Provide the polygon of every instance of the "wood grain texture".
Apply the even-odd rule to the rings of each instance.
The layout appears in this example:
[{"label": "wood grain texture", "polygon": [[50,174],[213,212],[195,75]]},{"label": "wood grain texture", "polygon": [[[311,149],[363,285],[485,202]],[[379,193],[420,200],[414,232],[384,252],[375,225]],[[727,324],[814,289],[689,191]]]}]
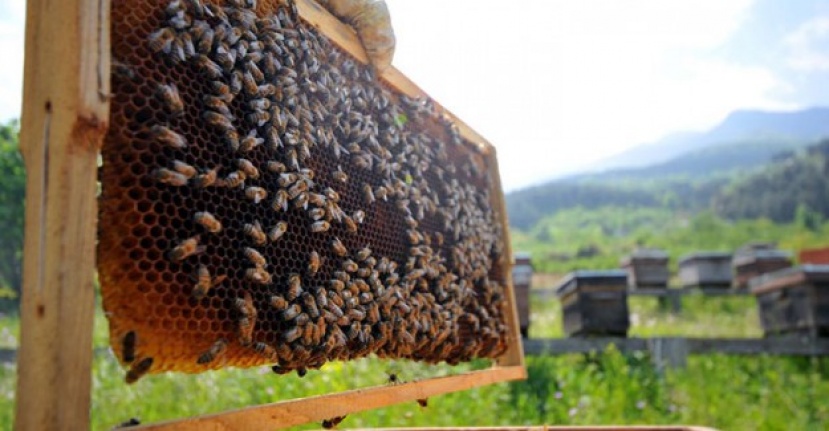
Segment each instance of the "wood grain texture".
[{"label": "wood grain texture", "polygon": [[211,431],[252,430],[270,430],[289,427],[315,421],[320,421],[354,412],[363,411],[416,400],[444,393],[474,388],[503,381],[524,378],[525,372],[524,367],[500,367],[492,369],[472,372],[465,374],[356,390],[247,408],[211,415],[131,428],[136,431],[142,430]]},{"label": "wood grain texture", "polygon": [[23,282],[21,297],[21,340],[18,358],[18,378],[15,428],[19,430],[76,430],[89,428],[94,292],[93,288],[96,202],[97,154],[107,127],[109,79],[109,2],[105,0],[29,0],[27,9],[24,72],[24,88],[20,142],[27,173]]}]

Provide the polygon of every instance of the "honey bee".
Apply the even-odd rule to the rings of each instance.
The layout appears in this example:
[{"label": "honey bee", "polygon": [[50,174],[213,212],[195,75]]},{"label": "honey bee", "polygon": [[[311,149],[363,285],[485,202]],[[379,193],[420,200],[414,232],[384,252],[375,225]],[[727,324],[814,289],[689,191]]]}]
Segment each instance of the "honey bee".
[{"label": "honey bee", "polygon": [[214,278],[211,275],[206,265],[200,264],[197,269],[196,276],[197,282],[192,292],[193,296],[196,300],[199,300],[206,296],[206,295],[211,288],[218,285],[224,281],[228,277],[225,275],[221,275]]},{"label": "honey bee", "polygon": [[416,245],[421,243],[424,239],[423,235],[419,232],[418,231],[413,229],[409,229],[408,231],[407,229],[407,235],[409,240],[412,245]]},{"label": "honey bee", "polygon": [[169,259],[175,262],[181,261],[191,256],[202,253],[206,250],[206,246],[199,246],[199,236],[197,235],[181,242],[168,253]]},{"label": "honey bee", "polygon": [[249,247],[245,247],[243,252],[246,258],[247,258],[256,266],[267,267],[267,262],[265,258],[256,249]]},{"label": "honey bee", "polygon": [[277,181],[277,182],[280,187],[288,187],[295,183],[300,177],[295,173],[281,173]]},{"label": "honey bee", "polygon": [[210,125],[223,131],[228,131],[235,129],[230,119],[226,116],[220,113],[208,110],[203,113],[203,119]]},{"label": "honey bee", "polygon": [[287,222],[281,221],[276,224],[269,232],[268,237],[272,243],[280,239],[286,232],[288,227]]},{"label": "honey bee", "polygon": [[210,170],[197,176],[194,182],[199,187],[205,188],[215,184],[218,176],[218,171],[222,167],[218,166]]},{"label": "honey bee", "polygon": [[160,84],[158,88],[157,93],[173,115],[178,115],[182,113],[184,109],[184,105],[179,92],[175,84],[164,85],[166,84]]},{"label": "honey bee", "polygon": [[250,109],[256,111],[264,111],[270,108],[271,104],[270,100],[265,98],[258,98],[252,100],[248,102]]},{"label": "honey bee", "polygon": [[140,419],[136,418],[133,417],[128,420],[121,423],[117,426],[116,425],[115,429],[126,428],[140,425],[141,423]]},{"label": "honey bee", "polygon": [[344,245],[339,238],[335,237],[332,241],[331,243],[334,253],[341,257],[345,257],[348,253],[347,249]]},{"label": "honey bee", "polygon": [[255,186],[250,186],[245,189],[245,194],[247,198],[251,200],[256,204],[257,204],[263,200],[267,197],[267,192],[264,188]]},{"label": "honey bee", "polygon": [[298,339],[302,336],[302,331],[300,327],[295,326],[287,331],[283,332],[283,338],[286,343],[291,343]]},{"label": "honey bee", "polygon": [[361,262],[365,261],[371,256],[372,252],[372,251],[369,246],[367,246],[357,252],[356,256],[357,260]]},{"label": "honey bee", "polygon": [[230,150],[234,152],[239,150],[240,146],[240,139],[238,131],[234,129],[225,130],[224,139],[228,146]]},{"label": "honey bee", "polygon": [[303,292],[302,297],[303,302],[310,317],[314,319],[318,318],[320,314],[316,301],[314,296],[308,292]]},{"label": "honey bee", "polygon": [[167,146],[177,149],[182,149],[187,147],[187,141],[185,137],[166,126],[160,125],[155,125],[151,128],[151,132],[156,139]]},{"label": "honey bee", "polygon": [[[321,208],[313,208],[309,210],[308,209],[308,213],[309,217],[316,221],[321,219],[326,216],[326,212],[325,209]],[[310,199],[311,204],[315,204],[314,203],[313,199]]]},{"label": "honey bee", "polygon": [[301,278],[299,274],[293,273],[289,275],[288,284],[288,290],[286,296],[289,301],[293,301],[299,297],[303,291],[301,287]]},{"label": "honey bee", "polygon": [[204,211],[200,211],[195,213],[194,217],[194,221],[198,224],[203,226],[208,232],[215,233],[222,231],[222,225],[215,216],[208,212]]},{"label": "honey bee", "polygon": [[231,94],[239,94],[242,90],[243,85],[242,82],[243,79],[242,72],[238,70],[236,70],[231,73],[230,78],[229,85]]},{"label": "honey bee", "polygon": [[241,158],[237,160],[238,167],[241,171],[245,173],[246,177],[256,179],[260,176],[259,170],[255,167],[253,163],[246,159]]},{"label": "honey bee", "polygon": [[228,343],[226,339],[220,338],[212,344],[210,348],[204,352],[198,357],[197,362],[199,364],[205,364],[209,363],[213,361],[218,357],[222,356],[225,352],[227,348]]},{"label": "honey bee", "polygon": [[240,150],[244,152],[248,152],[261,145],[264,143],[264,139],[257,136],[257,129],[252,129],[246,137],[241,140],[240,146]]},{"label": "honey bee", "polygon": [[124,336],[122,340],[122,360],[126,363],[131,363],[135,359],[135,355],[137,342],[137,334],[133,331],[128,331]]},{"label": "honey bee", "polygon": [[352,217],[355,222],[359,224],[363,224],[365,217],[365,212],[361,210],[357,210],[353,213]]},{"label": "honey bee", "polygon": [[259,266],[253,268],[248,268],[245,272],[245,277],[250,280],[258,284],[269,284],[272,279],[272,275],[266,271],[263,267]]},{"label": "honey bee", "polygon": [[250,96],[256,96],[259,91],[258,84],[253,75],[249,71],[242,74],[242,86],[246,93]]},{"label": "honey bee", "polygon": [[263,230],[262,231],[261,225],[258,220],[251,223],[246,223],[244,226],[243,231],[246,235],[250,236],[254,243],[258,245],[262,245],[266,243],[267,237]]},{"label": "honey bee", "polygon": [[276,350],[271,346],[263,342],[256,342],[253,348],[255,352],[256,352],[269,360],[274,361],[274,362],[279,360]]},{"label": "honey bee", "polygon": [[342,280],[337,279],[333,279],[329,281],[331,288],[336,292],[340,292],[344,290],[345,284]]},{"label": "honey bee", "polygon": [[152,177],[163,184],[167,184],[173,186],[179,187],[187,185],[188,179],[185,175],[165,168],[158,168],[152,172]]},{"label": "honey bee", "polygon": [[330,224],[326,221],[322,220],[324,221],[318,221],[312,224],[311,227],[311,231],[316,233],[329,231],[328,230],[330,229]]},{"label": "honey bee", "polygon": [[230,90],[230,86],[224,82],[220,80],[213,80],[210,84],[213,91],[217,96],[221,98],[228,104],[234,98]]},{"label": "honey bee", "polygon": [[300,315],[302,311],[301,307],[297,304],[293,304],[282,311],[281,315],[284,321],[290,321],[296,319]]},{"label": "honey bee", "polygon": [[228,107],[226,101],[222,98],[217,96],[211,95],[205,95],[202,99],[204,104],[206,107],[223,115],[230,119],[233,119],[233,116]]},{"label": "honey bee", "polygon": [[297,153],[295,149],[291,148],[287,153],[287,156],[290,166],[296,170],[300,169],[299,168],[299,165],[297,157]]},{"label": "honey bee", "polygon": [[337,170],[332,173],[333,178],[337,181],[341,182],[342,183],[346,183],[348,180],[348,176],[342,169],[340,165],[338,165]]},{"label": "honey bee", "polygon": [[197,174],[197,170],[192,166],[182,161],[178,160],[173,160],[173,169],[177,172],[183,175],[189,179],[193,177]]},{"label": "honey bee", "polygon": [[283,297],[278,295],[275,295],[271,296],[270,301],[271,305],[277,310],[282,311],[287,309],[289,304],[287,300]]},{"label": "honey bee", "polygon": [[357,224],[351,217],[347,216],[346,216],[342,218],[348,232],[352,233],[356,233],[358,230]]},{"label": "honey bee", "polygon": [[242,187],[247,176],[241,171],[235,171],[228,174],[229,175],[222,180],[223,185],[229,188]]},{"label": "honey bee", "polygon": [[386,201],[388,200],[388,196],[389,192],[388,188],[387,188],[383,186],[378,186],[374,191],[374,196],[379,199]]},{"label": "honey bee", "polygon": [[347,259],[342,262],[342,266],[343,270],[347,272],[352,273],[356,272],[358,270],[358,266],[355,262],[350,259]]},{"label": "honey bee", "polygon": [[249,293],[246,290],[243,297],[237,297],[234,304],[239,315],[238,326],[239,341],[244,346],[249,346],[252,342],[252,336],[256,321],[257,311],[253,303],[253,301]]},{"label": "honey bee", "polygon": [[156,54],[161,52],[166,53],[170,53],[175,36],[174,31],[168,27],[164,27],[149,35],[148,42],[149,46],[152,52]]},{"label": "honey bee", "polygon": [[310,257],[308,267],[308,271],[312,274],[316,274],[320,267],[321,263],[321,259],[319,255],[315,250],[310,253]]},{"label": "honey bee", "polygon": [[131,384],[135,382],[146,374],[151,368],[153,364],[153,357],[148,357],[136,362],[132,365],[131,369],[127,372],[125,380],[127,384]]},{"label": "honey bee", "polygon": [[287,167],[282,163],[277,161],[268,161],[267,166],[267,168],[270,172],[280,174],[284,173],[287,171]]},{"label": "honey bee", "polygon": [[[220,79],[223,75],[223,71],[222,67],[212,60],[207,56],[201,53],[196,60],[196,64],[205,74],[208,78],[213,79]],[[202,50],[200,42],[199,46],[199,50]]]},{"label": "honey bee", "polygon": [[302,193],[308,190],[308,182],[304,180],[295,182],[289,189],[288,192],[288,196],[290,199],[294,199],[298,197]]}]

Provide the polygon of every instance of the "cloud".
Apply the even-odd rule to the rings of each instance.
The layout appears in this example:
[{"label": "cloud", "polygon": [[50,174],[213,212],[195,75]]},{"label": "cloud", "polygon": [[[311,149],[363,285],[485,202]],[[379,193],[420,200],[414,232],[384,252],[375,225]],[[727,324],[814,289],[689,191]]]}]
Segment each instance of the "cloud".
[{"label": "cloud", "polygon": [[808,72],[829,70],[829,53],[827,49],[829,45],[829,16],[817,16],[802,24],[785,38],[784,42],[789,50],[787,61],[788,66],[795,70]]},{"label": "cloud", "polygon": [[0,104],[0,123],[13,118],[19,118],[22,100],[23,63],[24,53],[25,1],[19,0],[0,0],[0,54],[2,52],[3,64],[0,68]]}]

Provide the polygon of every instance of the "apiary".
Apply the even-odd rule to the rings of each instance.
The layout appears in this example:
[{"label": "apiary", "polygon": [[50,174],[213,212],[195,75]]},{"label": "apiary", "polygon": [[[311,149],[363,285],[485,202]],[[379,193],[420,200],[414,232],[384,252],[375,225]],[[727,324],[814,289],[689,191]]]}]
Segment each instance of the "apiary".
[{"label": "apiary", "polygon": [[137,1],[112,1],[112,78],[111,123],[102,151],[98,263],[104,308],[109,319],[112,348],[120,361],[129,367],[127,382],[162,371],[198,372],[230,366],[272,365],[275,373],[304,372],[335,360],[347,360],[372,355],[437,363],[500,357],[511,343],[509,260],[501,192],[494,151],[487,143],[471,141],[458,121],[428,97],[413,97],[384,81],[299,15],[294,1]]},{"label": "apiary", "polygon": [[798,254],[798,262],[801,264],[829,264],[829,246],[824,248],[807,249],[801,250]]},{"label": "apiary", "polygon": [[602,271],[576,271],[567,275],[560,283],[555,292],[562,304],[563,314],[564,332],[569,336],[588,336],[599,335],[626,336],[630,325],[628,313],[627,294],[627,272],[620,270],[606,270]]},{"label": "apiary", "polygon": [[620,261],[620,267],[626,270],[628,275],[628,287],[633,290],[637,288],[667,288],[670,275],[668,267],[669,257],[665,251],[656,249],[638,249]]},{"label": "apiary", "polygon": [[757,297],[760,319],[766,336],[793,334],[801,334],[816,337],[829,337],[829,265],[804,265],[780,270],[754,278],[749,282],[751,291]]},{"label": "apiary", "polygon": [[787,268],[792,267],[792,254],[789,252],[775,249],[773,245],[766,247],[746,247],[739,250],[734,256],[732,264],[734,275],[734,287],[739,288],[747,288],[750,280],[755,277]]},{"label": "apiary", "polygon": [[717,289],[730,287],[732,282],[732,269],[731,265],[732,257],[731,253],[719,252],[698,252],[682,256],[678,262],[679,268],[679,277],[682,287],[689,288],[693,287],[706,288],[715,288]]},{"label": "apiary", "polygon": [[519,321],[520,331],[523,337],[527,339],[530,322],[530,293],[533,270],[530,253],[522,253],[518,252],[514,254],[515,260],[512,272],[512,278]]}]

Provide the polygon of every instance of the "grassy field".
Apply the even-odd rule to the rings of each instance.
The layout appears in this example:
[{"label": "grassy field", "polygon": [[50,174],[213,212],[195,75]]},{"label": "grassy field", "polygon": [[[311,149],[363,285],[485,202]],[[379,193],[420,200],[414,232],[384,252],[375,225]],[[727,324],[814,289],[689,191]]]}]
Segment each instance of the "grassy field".
[{"label": "grassy field", "polygon": [[[431,398],[427,409],[412,403],[348,416],[340,428],[395,426],[428,426],[556,424],[701,424],[725,430],[824,430],[829,420],[829,359],[723,356],[692,356],[686,369],[657,374],[645,354],[624,355],[612,349],[602,354],[527,358],[529,380],[522,382],[503,384]],[[228,370],[199,375],[166,374],[148,377],[129,387],[123,383],[123,371],[109,351],[96,357],[93,376],[93,429],[107,429],[134,416],[146,422],[191,416],[245,406],[387,383],[387,373],[396,373],[405,381],[487,367],[483,361],[456,367],[429,367],[414,363],[368,359],[346,364],[329,364],[303,378],[273,375],[268,369]],[[752,297],[714,298],[686,297],[682,315],[675,316],[659,309],[654,298],[631,298],[632,335],[760,336],[755,303]],[[560,308],[554,298],[547,296],[534,296],[530,337],[561,336]],[[15,381],[15,365],[0,366],[0,429],[10,429],[13,422]],[[0,344],[9,348],[16,345],[20,326],[13,313],[0,318]],[[100,312],[96,317],[95,346],[106,346],[106,324]],[[319,428],[319,424],[309,424],[298,429]]]}]

